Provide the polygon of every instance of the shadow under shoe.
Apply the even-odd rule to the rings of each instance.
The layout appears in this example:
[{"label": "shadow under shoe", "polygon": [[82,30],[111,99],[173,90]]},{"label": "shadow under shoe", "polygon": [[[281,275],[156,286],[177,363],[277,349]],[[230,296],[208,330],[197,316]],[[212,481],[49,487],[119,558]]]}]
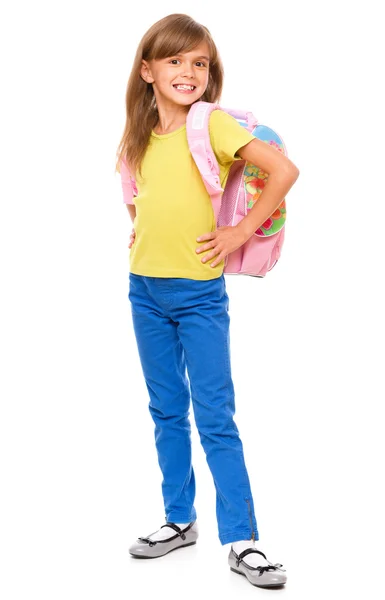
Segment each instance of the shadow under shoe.
[{"label": "shadow under shoe", "polygon": [[154,532],[146,537],[138,538],[136,542],[130,546],[129,551],[130,555],[136,558],[157,558],[179,548],[190,546],[196,543],[198,536],[198,531],[197,522],[193,521],[186,527],[182,529],[174,523],[168,522],[160,528],[170,527],[177,533],[167,539],[154,541],[150,539]]}]

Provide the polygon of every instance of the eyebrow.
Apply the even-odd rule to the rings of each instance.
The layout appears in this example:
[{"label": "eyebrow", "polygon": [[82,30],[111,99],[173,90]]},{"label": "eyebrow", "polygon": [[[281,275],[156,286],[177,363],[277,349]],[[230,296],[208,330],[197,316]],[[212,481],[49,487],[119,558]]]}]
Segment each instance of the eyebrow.
[{"label": "eyebrow", "polygon": [[[195,60],[204,59],[209,62],[210,61],[209,57],[203,55],[201,56],[195,57]],[[180,57],[184,55],[181,54],[175,54],[175,56]]]}]

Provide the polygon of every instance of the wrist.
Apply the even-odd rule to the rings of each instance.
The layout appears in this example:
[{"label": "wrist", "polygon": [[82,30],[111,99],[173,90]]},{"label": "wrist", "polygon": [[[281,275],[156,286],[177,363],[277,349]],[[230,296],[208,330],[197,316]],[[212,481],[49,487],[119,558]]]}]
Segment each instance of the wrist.
[{"label": "wrist", "polygon": [[242,244],[244,243],[251,237],[255,230],[252,225],[247,218],[248,217],[244,217],[236,226],[236,228],[238,232],[242,239]]}]

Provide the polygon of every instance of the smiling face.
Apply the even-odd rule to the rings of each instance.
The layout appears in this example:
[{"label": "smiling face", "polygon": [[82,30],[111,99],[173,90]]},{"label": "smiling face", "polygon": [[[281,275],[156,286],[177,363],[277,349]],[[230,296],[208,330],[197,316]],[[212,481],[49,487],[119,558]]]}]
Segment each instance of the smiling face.
[{"label": "smiling face", "polygon": [[161,59],[142,62],[141,76],[148,83],[152,83],[158,109],[174,109],[190,105],[201,98],[207,88],[209,76],[209,49],[206,42],[202,42],[192,51]]}]

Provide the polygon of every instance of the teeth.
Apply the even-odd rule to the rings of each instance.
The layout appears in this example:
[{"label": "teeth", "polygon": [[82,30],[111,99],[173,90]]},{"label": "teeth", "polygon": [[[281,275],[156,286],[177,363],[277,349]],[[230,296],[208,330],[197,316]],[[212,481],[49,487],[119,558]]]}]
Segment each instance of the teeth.
[{"label": "teeth", "polygon": [[175,85],[177,86],[173,86],[176,87],[178,89],[182,89],[191,90],[195,89],[195,86],[181,85]]}]

